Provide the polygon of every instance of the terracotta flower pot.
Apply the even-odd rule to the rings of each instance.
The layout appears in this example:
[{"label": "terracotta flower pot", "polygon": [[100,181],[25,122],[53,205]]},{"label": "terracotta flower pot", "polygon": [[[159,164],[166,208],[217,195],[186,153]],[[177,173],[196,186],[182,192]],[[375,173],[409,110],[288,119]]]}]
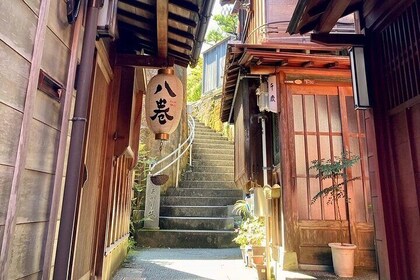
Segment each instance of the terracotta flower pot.
[{"label": "terracotta flower pot", "polygon": [[332,255],[334,270],[335,274],[340,277],[353,277],[354,271],[354,252],[357,246],[353,244],[341,243],[328,243],[329,247],[331,247]]},{"label": "terracotta flower pot", "polygon": [[253,263],[255,266],[259,265],[263,265],[264,263],[264,255],[253,255],[252,257]]}]

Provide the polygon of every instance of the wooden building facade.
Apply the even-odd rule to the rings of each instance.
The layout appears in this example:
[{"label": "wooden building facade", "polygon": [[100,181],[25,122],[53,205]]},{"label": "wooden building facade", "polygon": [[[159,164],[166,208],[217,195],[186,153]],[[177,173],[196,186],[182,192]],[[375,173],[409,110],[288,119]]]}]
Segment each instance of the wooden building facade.
[{"label": "wooden building facade", "polygon": [[[371,104],[371,109],[365,111],[364,121],[366,129],[368,159],[368,170],[372,188],[372,202],[376,227],[375,236],[380,276],[381,279],[417,279],[420,274],[420,260],[419,256],[420,244],[418,237],[420,230],[420,199],[419,162],[420,140],[419,135],[420,111],[420,56],[418,51],[420,43],[420,4],[419,0],[397,1],[356,0],[338,4],[339,1],[332,1],[327,5],[322,1],[299,1],[289,29],[289,33],[305,33],[312,30],[317,34],[312,35],[312,39],[324,44],[340,46],[364,46],[368,86],[368,91]],[[329,34],[331,25],[338,21],[341,17],[354,12],[358,14],[361,33],[357,37]],[[317,15],[309,14],[311,10],[318,10]]]},{"label": "wooden building facade", "polygon": [[[200,20],[208,16],[214,1],[138,1],[120,0],[114,8],[119,34],[115,41],[101,35],[114,36],[116,33],[98,32],[97,24],[103,1],[55,1],[49,0],[31,1],[0,1],[0,20],[5,26],[0,32],[0,163],[0,279],[109,279],[127,254],[133,178],[133,169],[137,161],[143,96],[146,90],[145,68],[185,67],[196,62],[204,35],[207,25]],[[112,6],[118,1],[110,1]]]},{"label": "wooden building facade", "polygon": [[[340,242],[341,230],[345,237],[345,242],[351,242],[357,245],[355,266],[375,269],[376,262],[371,194],[366,143],[366,127],[363,121],[366,116],[364,112],[354,110],[351,82],[350,63],[346,50],[342,48],[328,47],[308,42],[309,36],[288,36],[284,33],[297,1],[285,1],[284,6],[276,1],[250,1],[250,10],[238,8],[239,18],[244,20],[239,28],[245,33],[240,36],[243,42],[229,42],[223,90],[221,119],[235,124],[235,182],[247,192],[250,187],[263,186],[263,174],[261,125],[259,118],[266,117],[267,157],[268,181],[270,185],[277,183],[282,186],[282,201],[272,200],[273,211],[271,219],[273,256],[276,261],[280,261],[279,250],[283,252],[284,257],[302,268],[324,268],[332,265],[329,242]],[[348,172],[348,176],[360,178],[348,185],[348,195],[351,202],[347,210],[343,202],[340,208],[345,210],[345,227],[340,226],[336,209],[324,199],[311,204],[312,197],[327,185],[318,180],[314,171],[309,169],[312,160],[340,156],[344,150],[361,156],[361,161]],[[270,87],[274,86],[277,111],[261,113],[258,109],[256,91],[268,78]],[[336,28],[351,29],[350,22]],[[261,14],[265,15],[266,22],[256,17]],[[289,11],[284,11],[285,7],[289,7]]]}]

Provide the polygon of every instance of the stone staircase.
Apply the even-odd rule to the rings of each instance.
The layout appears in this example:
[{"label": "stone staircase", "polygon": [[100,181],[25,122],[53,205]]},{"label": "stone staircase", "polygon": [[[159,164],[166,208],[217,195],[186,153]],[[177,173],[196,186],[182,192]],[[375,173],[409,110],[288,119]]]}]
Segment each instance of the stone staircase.
[{"label": "stone staircase", "polygon": [[242,191],[234,187],[234,146],[218,133],[196,121],[196,132],[193,147],[193,158],[191,170],[186,171],[181,180],[178,188],[169,188],[166,193],[161,199],[159,230],[142,230],[138,232],[137,242],[139,246],[148,247],[193,248],[217,248],[238,247],[231,241],[235,237],[234,230],[234,219],[228,211],[228,205],[233,205],[238,199],[242,199]]}]

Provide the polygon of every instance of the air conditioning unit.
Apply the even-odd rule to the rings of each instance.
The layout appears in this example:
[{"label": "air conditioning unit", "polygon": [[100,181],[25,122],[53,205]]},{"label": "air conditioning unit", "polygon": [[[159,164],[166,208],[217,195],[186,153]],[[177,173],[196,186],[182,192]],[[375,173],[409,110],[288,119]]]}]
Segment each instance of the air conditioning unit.
[{"label": "air conditioning unit", "polygon": [[100,8],[98,18],[97,33],[99,37],[109,37],[113,39],[117,38],[117,8],[118,0],[104,0],[104,5]]}]

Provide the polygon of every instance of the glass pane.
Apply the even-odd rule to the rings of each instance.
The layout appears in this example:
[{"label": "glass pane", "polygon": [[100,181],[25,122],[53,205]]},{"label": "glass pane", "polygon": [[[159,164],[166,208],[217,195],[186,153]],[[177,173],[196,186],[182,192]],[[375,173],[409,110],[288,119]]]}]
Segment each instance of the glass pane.
[{"label": "glass pane", "polygon": [[317,100],[318,120],[319,131],[322,132],[329,132],[328,121],[328,116],[327,101],[327,97],[325,96],[316,96]]},{"label": "glass pane", "polygon": [[306,178],[297,178],[297,187],[298,207],[298,215],[300,220],[308,219],[308,213],[307,188],[307,183]]},{"label": "glass pane", "polygon": [[[316,160],[318,159],[318,155],[317,140],[316,136],[310,135],[308,135],[307,138],[308,157],[308,162],[309,166],[311,165],[311,161]],[[316,174],[316,170],[312,169],[310,169],[309,172],[309,174],[315,176]]]},{"label": "glass pane", "polygon": [[305,95],[305,103],[306,123],[306,130],[309,132],[316,132],[316,124],[315,113],[314,96],[312,95]]},{"label": "glass pane", "polygon": [[342,138],[341,136],[332,136],[333,148],[333,152],[335,156],[340,156],[343,151],[343,147]]},{"label": "glass pane", "polygon": [[[310,210],[311,212],[311,220],[318,220],[322,218],[321,215],[321,200],[317,199],[315,203],[311,204]],[[320,190],[320,186],[319,179],[315,178],[310,178],[310,201]]]},{"label": "glass pane", "polygon": [[[335,218],[334,205],[331,200],[329,203],[328,198],[322,198],[324,209],[324,219],[327,220],[334,220]],[[327,179],[322,181],[322,188],[324,189],[329,187],[332,185],[332,181],[331,179]]]},{"label": "glass pane", "polygon": [[295,138],[295,146],[296,166],[296,172],[298,176],[305,176],[306,178],[306,160],[305,153],[304,136],[302,135],[296,135]]},{"label": "glass pane", "polygon": [[[358,138],[350,138],[350,150],[353,155],[359,155],[360,157],[359,145]],[[355,177],[359,177],[362,175],[361,172],[361,164],[359,160],[352,168],[352,176]]]},{"label": "glass pane", "polygon": [[320,136],[320,157],[326,159],[327,159],[331,158],[330,149],[330,143],[329,136]]},{"label": "glass pane", "polygon": [[340,113],[339,100],[338,96],[329,96],[329,100],[331,119],[331,131],[334,132],[341,132],[341,118]]},{"label": "glass pane", "polygon": [[352,201],[350,202],[355,204],[354,210],[355,208],[356,216],[356,222],[366,222],[367,218],[365,207],[365,197],[362,182],[363,181],[359,179],[352,182],[354,199],[350,200]]},{"label": "glass pane", "polygon": [[293,107],[294,123],[294,127],[295,131],[302,131],[304,130],[303,121],[302,100],[302,96],[300,95],[293,95]]},{"label": "glass pane", "polygon": [[347,96],[346,99],[346,106],[348,122],[349,131],[355,133],[359,132],[358,131],[357,122],[357,114],[355,108],[354,110],[353,97],[349,96]]}]

